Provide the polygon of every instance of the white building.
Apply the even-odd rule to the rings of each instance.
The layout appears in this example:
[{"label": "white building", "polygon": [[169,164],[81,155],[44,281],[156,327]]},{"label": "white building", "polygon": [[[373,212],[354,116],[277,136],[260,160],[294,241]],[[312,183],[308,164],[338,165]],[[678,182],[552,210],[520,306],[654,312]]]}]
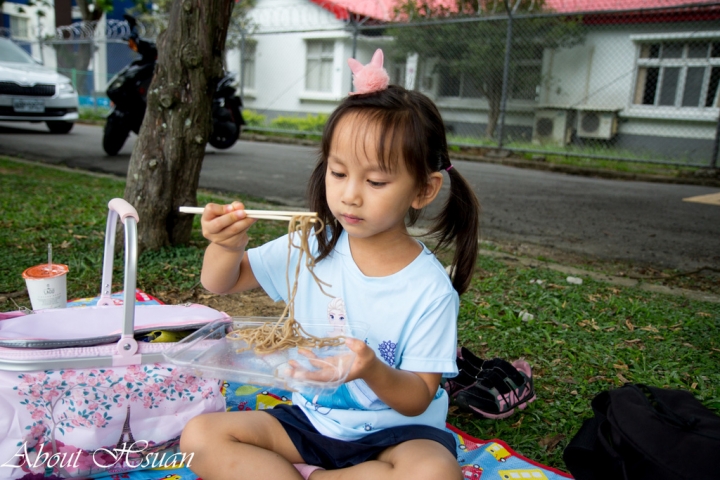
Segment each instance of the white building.
[{"label": "white building", "polygon": [[[653,152],[706,163],[718,141],[718,118],[720,114],[720,7],[715,0],[545,0],[545,10],[572,16],[580,12],[587,32],[583,43],[566,49],[539,48],[534,58],[524,59],[522,74],[535,83],[534,88],[510,89],[504,130],[506,142],[521,140],[562,146],[569,144],[616,148],[621,152]],[[245,38],[245,56],[236,48],[227,51],[226,65],[230,71],[243,72],[242,91],[245,107],[271,118],[331,112],[351,88],[351,74],[346,62],[351,55],[366,64],[377,47],[388,46],[393,40],[384,31],[393,18],[397,0],[259,0],[250,14],[254,28]],[[386,66],[393,82],[421,90],[437,102],[451,134],[481,136],[488,121],[489,103],[478,88],[469,88],[473,79],[448,79],[446,72],[433,68],[435,60],[418,52],[420,58],[395,64],[386,56]],[[55,51],[49,44],[40,49],[37,37],[54,31],[54,8],[27,5],[28,0],[5,1],[2,5],[4,31],[48,66],[55,65]],[[124,44],[118,44],[112,56],[102,38],[97,39],[98,47],[91,65],[96,92],[102,93],[107,78],[130,60]],[[355,36],[354,25],[378,27],[372,31],[362,29]],[[118,0],[117,16],[121,14],[121,5],[130,0]],[[103,21],[95,35],[105,32]]]},{"label": "white building", "polygon": [[[276,115],[331,112],[341,99],[348,94],[351,86],[351,76],[346,59],[353,56],[353,34],[346,28],[349,23],[342,17],[344,12],[360,19],[374,20],[361,14],[339,10],[334,13],[330,2],[320,2],[323,6],[308,0],[260,0],[249,16],[257,27],[246,42],[243,86],[243,98],[246,107],[267,113],[271,117]],[[356,47],[356,58],[367,63],[376,49],[391,39],[379,38],[368,39],[360,35]],[[239,48],[227,52],[227,69],[240,72],[241,54]],[[345,2],[360,4],[364,2]],[[338,11],[341,18],[336,17]]]},{"label": "white building", "polygon": [[37,38],[54,33],[55,27],[55,17],[53,8],[44,5],[30,4],[29,0],[18,0],[12,1],[8,0],[0,4],[0,12],[2,16],[2,22],[0,26],[0,35],[10,37],[36,59],[52,69],[56,67],[54,49],[47,44],[41,48]]},{"label": "white building", "polygon": [[[568,49],[545,49],[526,66],[539,79],[534,94],[509,99],[505,131],[511,139],[532,139],[537,143],[557,144],[594,142],[629,150],[645,150],[707,160],[715,142],[720,103],[720,8],[716,5],[697,6],[698,0],[546,0],[546,8],[563,13],[587,12],[582,16],[587,32],[584,43]],[[353,54],[363,63],[368,62],[374,50],[393,41],[390,37],[359,34],[353,47],[352,21],[381,26],[393,16],[394,0],[336,1],[310,0],[260,0],[251,15],[258,29],[247,40],[243,93],[246,107],[268,116],[329,113],[351,89],[351,76],[345,60]],[[482,132],[488,120],[488,101],[476,92],[466,96],[460,91],[449,91],[430,61],[421,62],[421,70],[416,72],[406,64],[392,65],[386,56],[386,66],[394,82],[405,83],[410,75],[413,84],[436,101],[450,130],[456,133]],[[240,71],[240,54],[238,50],[228,52],[228,69]],[[696,7],[676,9],[692,3]]]}]

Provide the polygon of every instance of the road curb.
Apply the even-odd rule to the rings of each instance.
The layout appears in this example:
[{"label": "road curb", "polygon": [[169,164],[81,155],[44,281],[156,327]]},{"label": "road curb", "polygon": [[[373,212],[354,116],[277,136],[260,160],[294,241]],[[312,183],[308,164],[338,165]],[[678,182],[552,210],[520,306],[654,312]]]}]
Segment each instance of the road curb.
[{"label": "road curb", "polygon": [[[487,155],[477,155],[450,151],[451,159],[503,165],[518,168],[522,168],[596,178],[671,184],[678,184],[716,187],[720,188],[720,169],[705,168],[698,170],[696,176],[676,176],[647,174],[586,167],[579,167],[570,165],[554,164],[539,160],[529,160],[507,157],[494,157]],[[239,139],[245,141],[262,142],[297,145],[313,147],[319,147],[321,142],[302,138],[280,137],[253,133],[245,131],[240,134]],[[80,121],[84,123],[98,125],[98,123]]]},{"label": "road curb", "polygon": [[[720,169],[699,169],[697,176],[681,176],[655,175],[567,165],[549,163],[544,161],[523,159],[507,157],[493,157],[486,155],[479,155],[450,151],[451,159],[503,165],[518,168],[523,168],[597,178],[672,184],[681,184],[716,187],[720,187]],[[257,134],[249,132],[242,132],[240,140],[300,145],[318,147],[321,143],[313,140]]]},{"label": "road curb", "polygon": [[519,168],[523,168],[582,176],[620,180],[675,184],[685,184],[703,186],[720,187],[720,170],[716,169],[700,170],[704,175],[696,176],[672,176],[645,174],[601,169],[549,163],[542,161],[525,160],[514,158],[494,158],[486,156],[479,156],[456,153],[451,153],[449,157],[461,160],[498,164]]}]

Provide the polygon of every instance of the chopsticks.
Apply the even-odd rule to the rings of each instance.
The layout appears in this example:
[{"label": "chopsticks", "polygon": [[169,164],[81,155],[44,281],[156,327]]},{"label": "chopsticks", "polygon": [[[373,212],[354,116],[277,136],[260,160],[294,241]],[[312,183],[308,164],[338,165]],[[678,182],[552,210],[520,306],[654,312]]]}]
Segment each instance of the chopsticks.
[{"label": "chopsticks", "polygon": [[[309,216],[318,217],[316,212],[287,211],[265,210],[245,210],[248,218],[285,221],[290,221],[293,216]],[[199,207],[182,206],[178,208],[180,213],[197,214],[202,214],[205,208]]]}]

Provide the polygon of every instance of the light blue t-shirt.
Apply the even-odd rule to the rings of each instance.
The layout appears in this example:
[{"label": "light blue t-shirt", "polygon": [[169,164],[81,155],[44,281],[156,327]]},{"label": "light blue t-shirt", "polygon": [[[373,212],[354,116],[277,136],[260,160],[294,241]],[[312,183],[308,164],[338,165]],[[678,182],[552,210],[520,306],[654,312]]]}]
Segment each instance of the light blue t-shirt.
[{"label": "light blue t-shirt", "polygon": [[[401,370],[439,373],[451,377],[457,374],[456,357],[457,334],[456,325],[460,300],[445,270],[433,254],[422,244],[423,250],[411,263],[397,273],[383,277],[368,277],[360,271],[352,257],[347,233],[343,231],[332,254],[315,265],[314,271],[319,279],[329,284],[323,289],[333,297],[324,295],[304,265],[299,274],[298,293],[295,298],[295,319],[300,322],[319,322],[342,325],[346,322],[361,322],[369,326],[365,341],[385,363]],[[344,440],[354,440],[368,433],[392,426],[409,425],[428,425],[443,429],[446,421],[448,401],[446,392],[440,387],[426,412],[409,418],[385,405],[361,379],[343,385],[331,395],[308,398],[298,393],[293,393],[293,403],[302,409],[319,432],[327,436]],[[250,264],[255,277],[267,294],[276,301],[288,299],[286,272],[288,253],[288,235],[248,251]],[[290,286],[294,281],[299,249],[293,248],[290,261]],[[317,242],[313,235],[310,239],[310,249],[317,255]]]}]

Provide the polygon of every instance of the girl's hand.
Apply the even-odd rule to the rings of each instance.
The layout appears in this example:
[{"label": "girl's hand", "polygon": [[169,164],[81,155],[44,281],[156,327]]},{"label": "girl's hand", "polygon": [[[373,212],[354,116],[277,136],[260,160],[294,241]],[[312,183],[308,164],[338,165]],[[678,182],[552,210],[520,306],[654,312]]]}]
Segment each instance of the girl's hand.
[{"label": "girl's hand", "polygon": [[339,355],[319,358],[312,351],[302,348],[298,348],[298,353],[306,357],[313,369],[306,368],[297,361],[293,360],[288,361],[289,370],[282,373],[283,375],[291,378],[325,382],[331,382],[339,380],[351,361],[350,371],[344,382],[346,382],[365,377],[375,364],[376,358],[374,351],[361,340],[346,337],[345,343],[355,354],[353,361],[352,354]]},{"label": "girl's hand", "polygon": [[346,338],[345,341],[346,345],[356,354],[356,356],[346,381],[347,382],[357,379],[366,379],[369,374],[370,376],[374,366],[377,366],[377,358],[374,350],[370,347],[362,340],[354,338]]},{"label": "girl's hand", "polygon": [[354,356],[349,352],[345,354],[323,357],[319,357],[313,352],[305,348],[298,348],[298,353],[307,358],[311,368],[308,368],[300,362],[296,360],[289,360],[287,364],[279,372],[281,376],[302,380],[308,380],[320,382],[335,382],[341,379],[343,374],[347,371],[351,364]]},{"label": "girl's hand", "polygon": [[240,251],[246,247],[248,240],[247,230],[257,220],[247,218],[243,203],[237,201],[230,204],[222,205],[211,203],[206,205],[201,219],[202,233],[204,237],[213,243],[229,250]]}]

